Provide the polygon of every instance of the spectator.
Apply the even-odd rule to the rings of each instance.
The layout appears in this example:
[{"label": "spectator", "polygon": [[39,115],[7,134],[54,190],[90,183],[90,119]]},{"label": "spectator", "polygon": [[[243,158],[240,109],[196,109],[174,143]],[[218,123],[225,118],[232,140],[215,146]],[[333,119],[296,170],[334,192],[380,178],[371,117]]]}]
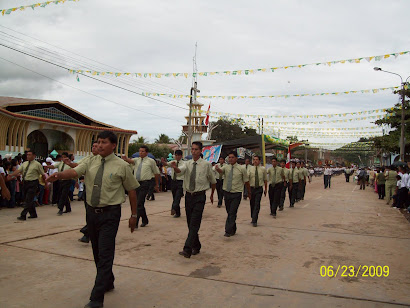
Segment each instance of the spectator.
[{"label": "spectator", "polygon": [[385,181],[384,168],[380,169],[379,169],[376,175],[377,190],[379,198],[380,199],[384,200],[385,196]]}]

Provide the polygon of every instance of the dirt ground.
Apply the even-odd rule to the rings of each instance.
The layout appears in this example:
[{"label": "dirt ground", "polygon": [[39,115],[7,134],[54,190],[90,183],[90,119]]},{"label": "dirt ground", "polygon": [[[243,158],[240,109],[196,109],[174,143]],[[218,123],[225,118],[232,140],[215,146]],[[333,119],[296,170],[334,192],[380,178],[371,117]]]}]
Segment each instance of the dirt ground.
[{"label": "dirt ground", "polygon": [[[410,306],[410,224],[399,211],[388,206],[369,188],[362,192],[354,183],[346,183],[343,176],[333,177],[331,189],[323,189],[323,178],[317,177],[308,185],[305,199],[289,209],[289,200],[285,200],[285,208],[275,220],[269,215],[268,198],[263,198],[258,228],[251,226],[249,201],[242,200],[237,219],[238,234],[229,238],[224,237],[225,209],[207,203],[200,231],[202,249],[200,254],[187,259],[179,255],[187,235],[185,215],[177,219],[170,216],[171,192],[156,194],[156,201],[147,201],[146,206],[150,222],[148,226],[131,234],[128,228],[129,204],[124,202],[121,222],[117,239],[114,272],[116,278],[114,291],[106,294],[104,307],[359,307]],[[96,273],[90,245],[76,241],[82,236],[79,230],[85,222],[84,204],[75,200],[72,213],[57,216],[57,209],[49,205],[38,208],[39,218],[22,222],[15,220],[21,209],[1,209],[0,216],[0,307],[82,307],[87,303]],[[389,275],[363,277],[364,267],[389,266]],[[335,271],[339,268],[337,277],[322,277],[330,265]],[[344,272],[344,266],[354,266],[356,272],[349,277],[349,270]],[[356,275],[359,266],[363,269]]]}]

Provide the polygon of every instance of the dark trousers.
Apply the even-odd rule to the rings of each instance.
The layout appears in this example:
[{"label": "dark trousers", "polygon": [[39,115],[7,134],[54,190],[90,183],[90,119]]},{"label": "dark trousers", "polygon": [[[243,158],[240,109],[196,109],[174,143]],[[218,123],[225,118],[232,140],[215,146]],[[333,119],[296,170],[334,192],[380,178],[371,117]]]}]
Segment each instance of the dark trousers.
[{"label": "dark trousers", "polygon": [[42,185],[39,184],[38,188],[39,190],[38,201],[40,205],[43,205],[43,199],[44,195],[45,187],[46,186]]},{"label": "dark trousers", "polygon": [[24,188],[23,193],[25,197],[25,203],[23,211],[22,211],[20,216],[25,218],[28,212],[30,216],[35,217],[37,216],[34,199],[38,188],[39,183],[38,179],[33,181],[25,181],[24,183],[23,190]]},{"label": "dark trousers", "polygon": [[349,182],[350,180],[350,174],[345,174],[346,180],[346,182]]},{"label": "dark trousers", "polygon": [[57,204],[59,200],[60,192],[59,193],[60,189],[59,186],[60,182],[59,184],[60,181],[57,181],[53,183],[53,191],[52,202],[50,203],[55,204]]},{"label": "dark trousers", "polygon": [[260,205],[263,192],[263,187],[261,186],[257,188],[253,187],[251,187],[251,191],[250,206],[251,213],[252,223],[257,223],[260,210]]},{"label": "dark trousers", "polygon": [[237,229],[236,227],[236,223],[237,213],[241,200],[242,196],[241,192],[236,193],[232,193],[224,191],[224,194],[226,211],[228,215],[226,221],[225,228],[225,232],[231,235],[235,234]]},{"label": "dark trousers", "polygon": [[286,198],[286,192],[288,189],[289,199],[290,201],[291,193],[291,192],[289,188],[289,184],[287,181],[285,186],[284,184],[281,192],[280,203],[280,208],[283,208],[284,207],[284,203]]},{"label": "dark trousers", "polygon": [[223,179],[219,180],[218,178],[217,180],[216,187],[218,198],[218,206],[221,206],[223,202],[224,191],[223,190]]},{"label": "dark trousers", "polygon": [[206,196],[205,192],[202,194],[196,195],[192,195],[187,192],[185,196],[185,209],[187,221],[188,229],[189,230],[188,234],[183,250],[190,254],[191,254],[193,249],[200,251],[201,245],[198,234],[200,227],[205,204],[206,200]]},{"label": "dark trousers", "polygon": [[366,178],[362,177],[364,178],[359,179],[360,186],[360,190],[361,189],[365,190],[366,182]]},{"label": "dark trousers", "polygon": [[94,287],[91,293],[90,300],[93,301],[104,302],[104,292],[114,284],[114,277],[112,269],[115,251],[115,240],[119,225],[121,214],[121,208],[120,204],[115,206],[110,206],[109,209],[102,209],[103,213],[96,213],[94,208],[87,206],[86,212],[86,216],[90,239],[91,240],[95,264],[97,269],[97,273]]},{"label": "dark trousers", "polygon": [[151,183],[151,179],[146,181],[139,181],[140,185],[141,186],[136,189],[137,195],[137,226],[140,218],[142,218],[142,222],[146,224],[148,224],[148,219],[145,208],[145,202],[147,194],[149,191]]},{"label": "dark trousers", "polygon": [[270,207],[270,213],[276,215],[277,211],[277,209],[280,205],[280,200],[282,192],[283,184],[283,182],[279,183],[277,183],[274,187],[271,183],[269,186],[269,191]]},{"label": "dark trousers", "polygon": [[179,216],[181,215],[180,208],[180,202],[183,195],[183,180],[173,180],[172,183],[171,189],[173,198],[172,209],[175,210],[176,215]]},{"label": "dark trousers", "polygon": [[294,206],[296,199],[299,187],[299,183],[297,182],[298,183],[293,183],[292,185],[292,189],[289,191],[291,191],[290,196],[290,206]]},{"label": "dark trousers", "polygon": [[[80,228],[80,232],[84,234],[85,237],[89,237],[88,226],[86,222],[86,224],[81,230]],[[85,209],[87,210],[86,195],[86,188],[84,183],[84,186],[83,197]]]},{"label": "dark trousers", "polygon": [[377,184],[378,196],[379,194],[379,199],[384,199],[385,195],[385,184]]},{"label": "dark trousers", "polygon": [[298,192],[299,193],[298,200],[302,200],[304,199],[306,184],[305,180],[301,180],[299,183],[299,187]]},{"label": "dark trousers", "polygon": [[150,179],[152,180],[148,180],[149,184],[148,190],[146,194],[147,199],[152,198],[150,199],[155,200],[154,192],[155,184],[156,184],[155,182],[155,178]]},{"label": "dark trousers", "polygon": [[59,194],[58,207],[60,211],[63,211],[65,205],[67,213],[68,212],[71,212],[71,206],[69,197],[71,182],[71,180],[63,180],[59,181]]},{"label": "dark trousers", "polygon": [[326,189],[328,186],[330,189],[331,183],[331,175],[324,175],[324,188]]},{"label": "dark trousers", "polygon": [[405,186],[404,188],[400,188],[397,193],[398,197],[397,207],[400,208],[405,208],[406,202],[407,202],[408,194],[408,190]]}]

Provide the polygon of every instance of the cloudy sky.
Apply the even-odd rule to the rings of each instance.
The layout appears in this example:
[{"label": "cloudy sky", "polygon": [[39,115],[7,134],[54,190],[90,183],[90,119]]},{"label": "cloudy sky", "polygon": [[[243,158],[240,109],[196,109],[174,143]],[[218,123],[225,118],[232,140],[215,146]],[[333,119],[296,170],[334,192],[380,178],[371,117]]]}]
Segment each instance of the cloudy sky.
[{"label": "cloudy sky", "polygon": [[[380,55],[410,50],[409,17],[410,2],[406,0],[316,1],[277,0],[255,1],[232,0],[226,1],[200,0],[151,1],[133,0],[112,1],[100,0],[81,0],[0,16],[0,43],[67,68],[120,72],[192,72],[192,62],[196,42],[198,43],[197,58],[198,71],[218,71],[276,67]],[[0,95],[60,101],[97,120],[126,129],[132,129],[152,141],[161,133],[177,138],[185,121],[188,99],[159,98],[157,102],[137,94],[143,92],[189,94],[192,78],[175,78],[97,77],[107,83],[80,76],[80,82],[65,70],[0,45]],[[198,87],[203,95],[273,95],[332,92],[400,86],[400,77],[372,70],[375,65],[400,74],[405,78],[410,75],[410,54],[377,62],[363,61],[359,64],[340,64],[329,66],[313,66],[245,76],[211,76],[198,78]],[[306,115],[353,112],[394,106],[399,99],[389,91],[379,93],[281,99],[203,100],[205,110],[210,102],[212,111],[269,115]],[[368,127],[373,120],[305,126],[322,128],[337,127]],[[0,9],[35,3],[31,0],[0,0]],[[309,141],[326,142],[350,141],[355,139],[318,138],[309,137]]]}]

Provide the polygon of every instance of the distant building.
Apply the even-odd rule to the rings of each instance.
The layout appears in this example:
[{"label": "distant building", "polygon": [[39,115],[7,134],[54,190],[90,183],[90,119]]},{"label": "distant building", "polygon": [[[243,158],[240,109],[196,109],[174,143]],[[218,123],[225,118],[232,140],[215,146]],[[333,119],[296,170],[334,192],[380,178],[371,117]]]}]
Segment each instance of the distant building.
[{"label": "distant building", "polygon": [[91,154],[92,143],[96,140],[98,134],[102,131],[106,130],[113,131],[118,137],[118,144],[115,153],[120,154],[127,154],[129,141],[132,135],[137,133],[137,131],[121,129],[92,119],[69,107],[57,101],[52,101],[32,99],[8,97],[0,97],[0,155],[11,153],[15,155],[29,149],[34,150],[39,157],[47,157],[50,152],[54,150],[66,151],[73,154],[78,158]]}]

